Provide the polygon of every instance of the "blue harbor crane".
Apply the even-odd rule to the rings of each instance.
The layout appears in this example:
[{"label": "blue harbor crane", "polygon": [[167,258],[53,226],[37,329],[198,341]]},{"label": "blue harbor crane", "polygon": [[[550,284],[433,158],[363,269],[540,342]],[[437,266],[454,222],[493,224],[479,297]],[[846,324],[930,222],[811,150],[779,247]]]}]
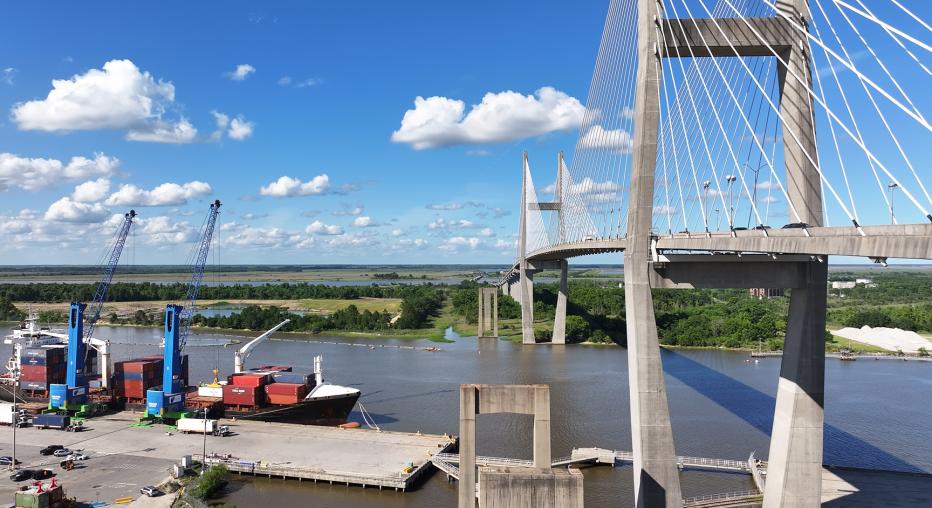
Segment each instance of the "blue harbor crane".
[{"label": "blue harbor crane", "polygon": [[221,204],[220,200],[215,200],[211,205],[198,242],[198,248],[186,296],[186,305],[167,304],[165,312],[164,331],[164,364],[162,390],[147,390],[146,414],[149,416],[168,417],[181,411],[184,406],[184,389],[182,377],[182,355],[196,308],[196,303],[203,277],[212,238]]},{"label": "blue harbor crane", "polygon": [[[103,348],[106,352],[100,360],[102,366],[110,360],[106,342],[93,339],[93,333],[100,315],[122,252],[136,215],[134,209],[125,214],[112,243],[102,275],[97,285],[94,298],[90,305],[90,312],[85,319],[87,304],[77,301],[71,303],[69,312],[68,341],[68,354],[65,384],[51,384],[49,390],[50,398],[49,402],[50,408],[67,410],[87,402],[88,386],[86,369],[89,351],[87,345]],[[108,369],[103,367],[103,377],[108,376]]]}]

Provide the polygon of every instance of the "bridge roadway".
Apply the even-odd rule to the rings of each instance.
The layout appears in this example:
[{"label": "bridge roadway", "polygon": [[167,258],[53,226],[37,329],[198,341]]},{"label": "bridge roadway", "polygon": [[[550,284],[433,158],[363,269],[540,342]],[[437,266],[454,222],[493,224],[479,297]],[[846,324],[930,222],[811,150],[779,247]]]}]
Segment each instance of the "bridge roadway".
[{"label": "bridge roadway", "polygon": [[[684,251],[800,255],[847,256],[877,258],[932,259],[932,224],[904,224],[881,226],[862,226],[863,236],[854,226],[755,230],[741,230],[709,233],[697,232],[653,236],[653,248],[658,251]],[[527,259],[530,264],[548,268],[548,263],[580,256],[625,251],[627,240],[623,237],[610,238],[593,238],[546,247],[529,253]],[[518,277],[518,268],[517,264],[502,278],[501,283],[511,282]]]}]

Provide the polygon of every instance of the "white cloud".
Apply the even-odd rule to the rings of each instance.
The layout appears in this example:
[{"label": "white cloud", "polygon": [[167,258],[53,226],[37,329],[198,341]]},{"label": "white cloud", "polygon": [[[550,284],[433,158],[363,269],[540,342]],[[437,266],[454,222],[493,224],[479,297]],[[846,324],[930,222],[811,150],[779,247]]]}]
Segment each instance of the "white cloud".
[{"label": "white cloud", "polygon": [[318,220],[308,225],[305,229],[306,234],[319,235],[343,235],[343,229],[338,225],[328,225]]},{"label": "white cloud", "polygon": [[469,113],[465,114],[465,103],[459,100],[436,96],[427,98],[419,97],[415,98],[415,108],[406,112],[402,120],[400,128],[391,135],[392,142],[407,143],[417,150],[463,144],[494,143],[526,138],[557,131],[578,128],[587,109],[576,99],[551,87],[542,87],[532,95],[525,95],[511,91],[496,93],[487,93],[479,105],[473,105]]},{"label": "white cloud", "polygon": [[216,130],[210,135],[211,139],[216,141],[221,139],[225,130],[226,130],[229,124],[230,120],[228,115],[218,111],[213,110],[209,113],[214,117],[216,126]]},{"label": "white cloud", "polygon": [[332,211],[331,214],[334,216],[351,216],[356,217],[361,216],[364,212],[364,206],[356,206],[351,208],[347,205],[343,204],[344,208],[345,209]]},{"label": "white cloud", "polygon": [[654,206],[653,213],[657,215],[673,215],[677,212],[677,208],[667,205],[662,205],[658,206]]},{"label": "white cloud", "polygon": [[131,60],[110,60],[100,69],[90,69],[86,73],[76,75],[69,79],[53,80],[51,89],[45,99],[28,101],[14,105],[11,111],[12,118],[20,129],[29,130],[60,131],[104,129],[127,129],[145,133],[148,126],[161,121],[166,108],[174,102],[175,90],[171,82],[157,81],[147,72],[142,72]]},{"label": "white cloud", "polygon": [[241,220],[254,220],[264,218],[268,216],[269,215],[265,213],[261,214],[249,213],[245,213],[240,215]]},{"label": "white cloud", "polygon": [[512,241],[508,241],[501,239],[496,241],[495,247],[498,249],[513,249],[517,247],[517,242],[513,240]]},{"label": "white cloud", "polygon": [[241,116],[238,117],[231,120],[229,129],[227,133],[230,138],[239,141],[243,140],[251,136],[253,132],[254,124],[255,123],[247,121]]},{"label": "white cloud", "polygon": [[446,240],[443,245],[439,246],[440,249],[450,251],[455,251],[462,247],[467,247],[471,249],[475,249],[481,245],[481,239],[474,237],[468,237],[459,236],[455,237],[452,237]]},{"label": "white cloud", "polygon": [[[165,246],[174,244],[194,242],[197,238],[198,232],[187,222],[172,222],[170,218],[166,216],[157,216],[148,218],[142,217],[137,217],[136,221],[136,227],[137,233],[143,237],[143,242],[149,245]],[[122,216],[116,214],[114,217],[122,221]]]},{"label": "white cloud", "polygon": [[440,218],[428,224],[428,228],[434,230],[461,229],[467,229],[482,228],[483,226],[475,223],[472,221],[467,219],[451,220],[447,220]]},{"label": "white cloud", "polygon": [[426,240],[419,238],[415,239],[402,239],[397,242],[399,246],[408,247],[417,247],[419,248],[428,245],[428,242]]},{"label": "white cloud", "polygon": [[404,236],[405,232],[400,229],[395,229],[391,231],[391,235],[395,237],[397,237]]},{"label": "white cloud", "polygon": [[125,138],[130,141],[150,142],[176,144],[185,144],[193,142],[196,138],[198,131],[192,124],[182,117],[178,122],[174,123],[163,122],[159,121],[140,129],[129,130]]},{"label": "white cloud", "polygon": [[630,153],[632,146],[632,139],[629,132],[621,129],[606,130],[600,125],[594,125],[588,129],[578,142],[580,147],[586,149],[606,149],[613,150],[624,153]]},{"label": "white cloud", "polygon": [[118,159],[102,154],[95,154],[94,158],[90,159],[80,156],[72,157],[67,164],[57,159],[26,158],[10,153],[0,153],[0,191],[14,186],[29,191],[33,191],[42,189],[64,180],[77,180],[100,176],[108,177],[114,174],[120,163]]},{"label": "white cloud", "polygon": [[[425,208],[432,210],[444,211],[457,210],[463,209],[467,204],[459,202],[451,202],[449,203],[428,204]],[[473,205],[473,203],[468,203],[468,205]]]},{"label": "white cloud", "polygon": [[496,236],[492,228],[486,227],[479,231],[479,236],[488,237]]},{"label": "white cloud", "polygon": [[239,64],[234,71],[230,72],[226,74],[228,78],[234,81],[244,81],[248,76],[256,71],[255,67],[249,64]]},{"label": "white cloud", "polygon": [[289,76],[282,76],[277,82],[278,85],[283,86],[287,86],[291,84],[293,79]]},{"label": "white cloud", "polygon": [[59,221],[75,223],[95,223],[103,221],[110,215],[108,210],[98,203],[93,204],[76,202],[67,197],[63,197],[50,205],[44,216],[45,220],[50,221]]},{"label": "white cloud", "polygon": [[18,72],[16,68],[8,67],[2,70],[2,74],[0,74],[0,83],[12,86],[14,83],[14,75]]},{"label": "white cloud", "polygon": [[77,202],[88,203],[96,202],[101,200],[108,194],[110,187],[110,181],[106,178],[100,178],[98,179],[85,182],[76,186],[72,195],[72,200]]},{"label": "white cloud", "polygon": [[326,194],[330,188],[329,176],[326,174],[316,176],[309,181],[303,182],[299,179],[287,176],[283,176],[266,186],[260,188],[260,194],[265,196],[282,197],[288,197]]},{"label": "white cloud", "polygon": [[353,224],[354,227],[371,227],[377,226],[381,225],[374,221],[368,216],[359,216],[354,219]]},{"label": "white cloud", "polygon": [[186,204],[190,199],[212,193],[211,185],[197,180],[183,184],[171,183],[164,183],[151,190],[145,190],[133,184],[124,184],[106,200],[106,205],[117,206],[165,206]]},{"label": "white cloud", "polygon": [[296,81],[290,76],[286,75],[277,80],[277,84],[281,86],[292,86],[295,88],[305,88],[309,87],[316,86],[322,83],[322,80],[318,78],[308,78],[301,80]]}]

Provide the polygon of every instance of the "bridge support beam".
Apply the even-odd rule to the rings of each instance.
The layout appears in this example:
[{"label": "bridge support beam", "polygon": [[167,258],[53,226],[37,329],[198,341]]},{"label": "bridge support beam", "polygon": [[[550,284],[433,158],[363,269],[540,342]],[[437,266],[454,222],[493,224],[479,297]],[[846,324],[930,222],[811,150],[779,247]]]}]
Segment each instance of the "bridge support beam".
[{"label": "bridge support beam", "polygon": [[568,263],[565,259],[560,261],[560,273],[559,286],[556,305],[552,338],[552,344],[566,344],[565,332],[566,328],[566,316],[568,284]]},{"label": "bridge support beam", "polygon": [[771,440],[764,500],[764,508],[789,507],[816,507],[820,506],[823,445],[826,299],[827,295],[827,262],[809,262],[807,287],[792,290]]}]

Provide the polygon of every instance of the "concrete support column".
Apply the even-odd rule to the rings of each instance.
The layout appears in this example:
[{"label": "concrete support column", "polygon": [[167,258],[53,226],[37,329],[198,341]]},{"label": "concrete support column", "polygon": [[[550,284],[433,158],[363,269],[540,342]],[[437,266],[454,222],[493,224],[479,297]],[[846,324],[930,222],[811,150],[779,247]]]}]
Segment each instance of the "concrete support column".
[{"label": "concrete support column", "polygon": [[483,289],[479,288],[478,292],[477,319],[477,337],[483,337],[486,329],[484,319],[485,315],[484,308],[484,303],[485,295]]},{"label": "concrete support column", "polygon": [[459,449],[459,465],[460,473],[458,493],[458,508],[475,508],[476,502],[476,479],[475,466],[476,456],[475,447],[476,415],[478,411],[476,385],[461,385],[460,394]]},{"label": "concrete support column", "polygon": [[552,339],[552,344],[565,344],[566,313],[568,285],[568,264],[567,260],[560,260],[560,273],[559,288],[557,298]]},{"label": "concrete support column", "polygon": [[663,7],[655,0],[638,0],[638,61],[634,110],[634,125],[627,230],[627,249],[624,254],[626,318],[633,454],[634,487],[636,507],[678,507],[683,505],[675,453],[650,284],[651,261],[650,251],[659,115],[660,57],[654,52],[658,46],[658,35],[653,19],[663,18]]},{"label": "concrete support column", "polygon": [[498,293],[494,291],[491,293],[493,301],[492,324],[493,322],[493,334],[495,337],[499,337],[499,333],[498,316],[499,312],[498,299]]},{"label": "concrete support column", "polygon": [[816,507],[820,506],[823,445],[826,298],[827,294],[827,261],[808,263],[808,278],[806,288],[791,289],[790,306],[776,404],[768,463],[764,501],[764,508],[791,507]]},{"label": "concrete support column", "polygon": [[519,286],[522,323],[522,344],[536,344],[534,333],[534,317],[533,308],[534,304],[533,295],[533,273],[528,269],[526,261],[522,261],[521,265]]},{"label": "concrete support column", "polygon": [[539,469],[550,470],[552,466],[551,445],[551,421],[549,387],[545,385],[534,385],[534,414],[533,457],[534,467]]}]

